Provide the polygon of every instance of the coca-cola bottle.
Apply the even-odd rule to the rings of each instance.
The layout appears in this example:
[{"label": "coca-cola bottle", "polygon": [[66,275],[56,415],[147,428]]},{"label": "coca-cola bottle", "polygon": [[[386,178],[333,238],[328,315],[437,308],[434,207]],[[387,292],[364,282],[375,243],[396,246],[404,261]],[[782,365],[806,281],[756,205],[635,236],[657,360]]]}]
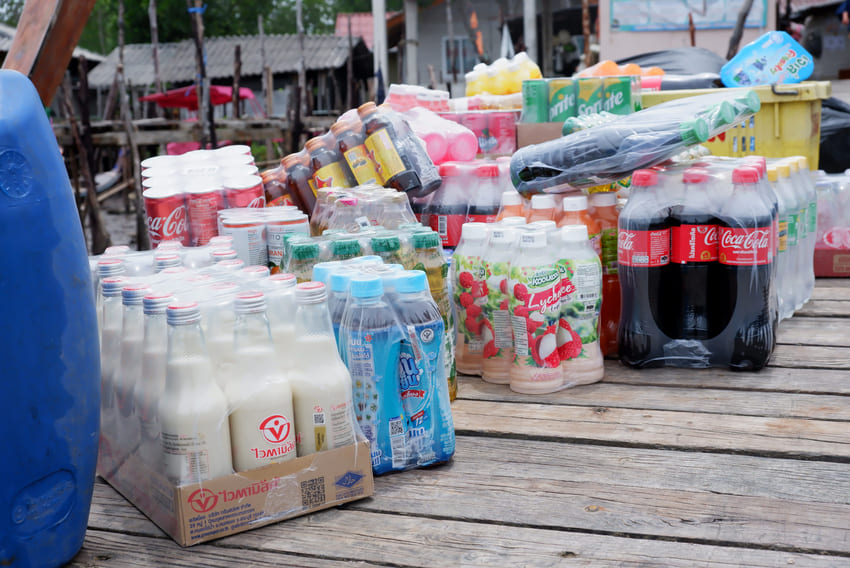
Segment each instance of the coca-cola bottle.
[{"label": "coca-cola bottle", "polygon": [[708,171],[702,168],[693,167],[684,171],[682,179],[683,187],[682,203],[672,207],[670,216],[671,234],[670,272],[673,279],[671,290],[675,295],[667,300],[671,304],[670,323],[673,339],[706,339],[714,336],[726,325],[712,303],[720,298],[717,292],[721,287],[718,263],[717,218],[712,214],[707,187],[710,177]]},{"label": "coca-cola bottle", "polygon": [[632,177],[630,197],[619,218],[618,245],[618,255],[622,310],[618,333],[619,356],[623,363],[631,367],[661,366],[665,364],[662,347],[669,339],[662,330],[661,325],[665,319],[662,308],[670,297],[671,280],[669,276],[670,234],[667,210],[661,208],[656,196],[657,172],[650,170],[637,170]]},{"label": "coca-cola bottle", "polygon": [[718,343],[718,347],[730,350],[722,356],[732,370],[759,370],[766,365],[775,345],[775,319],[771,310],[772,262],[771,239],[772,211],[760,196],[758,186],[759,172],[751,167],[740,167],[733,171],[733,192],[719,213],[719,258],[721,277],[727,288],[726,294],[732,307],[731,318]]}]

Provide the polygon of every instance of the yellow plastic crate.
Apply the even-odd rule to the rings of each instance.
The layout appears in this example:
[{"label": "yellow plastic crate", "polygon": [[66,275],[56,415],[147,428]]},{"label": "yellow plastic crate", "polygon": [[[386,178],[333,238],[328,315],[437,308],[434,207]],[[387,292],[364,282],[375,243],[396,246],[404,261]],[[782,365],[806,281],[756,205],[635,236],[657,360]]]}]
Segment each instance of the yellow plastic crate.
[{"label": "yellow plastic crate", "polygon": [[[751,155],[759,155],[767,157],[782,157],[796,155],[806,156],[811,170],[818,168],[821,118],[821,100],[831,96],[831,83],[827,81],[810,81],[797,84],[753,87],[761,101],[761,108],[758,113],[704,144],[715,155],[733,157]],[[642,103],[645,108],[674,99],[710,93],[717,93],[719,89],[695,89],[652,92],[642,92]],[[726,89],[726,91],[736,91],[742,89]]]}]

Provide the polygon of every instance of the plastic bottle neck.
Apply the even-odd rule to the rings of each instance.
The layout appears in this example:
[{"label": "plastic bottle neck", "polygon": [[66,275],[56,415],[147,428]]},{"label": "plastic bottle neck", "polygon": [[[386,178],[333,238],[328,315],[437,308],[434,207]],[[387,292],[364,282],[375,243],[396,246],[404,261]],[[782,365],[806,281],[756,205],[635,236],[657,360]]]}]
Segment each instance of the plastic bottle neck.
[{"label": "plastic bottle neck", "polygon": [[194,323],[177,325],[169,325],[168,330],[168,362],[172,363],[186,357],[199,358],[209,360],[203,333],[198,322]]},{"label": "plastic bottle neck", "polygon": [[150,349],[160,351],[165,351],[167,347],[167,319],[165,313],[160,313],[148,314],[144,316],[144,342],[145,350]]},{"label": "plastic bottle neck", "polygon": [[129,337],[134,336],[139,337],[143,336],[144,324],[144,313],[141,305],[123,305],[122,330],[122,337]]},{"label": "plastic bottle neck", "polygon": [[272,350],[272,341],[269,322],[265,312],[256,312],[254,313],[241,313],[236,315],[234,326],[234,348],[237,353],[253,349],[261,350],[264,349]]}]

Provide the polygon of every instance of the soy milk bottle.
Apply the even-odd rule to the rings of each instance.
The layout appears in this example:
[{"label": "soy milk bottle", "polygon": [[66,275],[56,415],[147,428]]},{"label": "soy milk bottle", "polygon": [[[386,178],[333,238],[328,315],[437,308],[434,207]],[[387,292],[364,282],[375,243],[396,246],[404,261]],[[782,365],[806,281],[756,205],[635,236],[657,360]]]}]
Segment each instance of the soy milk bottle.
[{"label": "soy milk bottle", "polygon": [[249,291],[238,294],[235,299],[234,354],[234,363],[232,375],[227,383],[226,393],[231,412],[229,419],[232,448],[233,466],[238,471],[245,471],[273,463],[287,461],[296,457],[295,431],[291,388],[288,376],[282,369],[286,367],[276,360],[274,346],[266,313],[266,302],[263,292]]},{"label": "soy milk bottle", "polygon": [[100,329],[101,333],[100,349],[101,389],[100,407],[101,413],[101,439],[98,461],[98,468],[101,473],[108,474],[118,465],[119,454],[117,448],[112,446],[103,433],[116,431],[117,413],[114,385],[114,375],[119,362],[123,312],[121,291],[126,282],[126,278],[113,276],[102,279],[101,284],[103,300]]},{"label": "soy milk bottle", "polygon": [[295,316],[295,326],[298,331],[292,350],[293,357],[287,365],[291,370],[291,383],[295,413],[295,425],[297,452],[301,456],[353,444],[355,440],[351,375],[339,356],[328,306],[326,286],[319,282],[297,284],[295,291],[297,310]]},{"label": "soy milk bottle", "polygon": [[200,325],[200,312],[197,302],[170,304],[167,310],[168,334],[168,346],[165,387],[158,405],[158,415],[161,428],[162,470],[169,480],[177,485],[196,483],[232,473],[230,430],[227,418],[227,402],[224,394],[213,378],[212,367]]},{"label": "soy milk bottle", "polygon": [[279,273],[270,276],[263,281],[263,290],[266,296],[267,306],[267,314],[278,362],[289,362],[293,354],[293,347],[296,334],[296,328],[294,316],[296,308],[294,294],[297,279],[291,274]]},{"label": "soy milk bottle", "polygon": [[165,387],[166,361],[168,342],[166,315],[166,308],[172,300],[172,295],[168,293],[152,293],[143,297],[144,331],[140,377],[134,388],[133,394],[135,415],[140,427],[139,457],[146,463],[161,463],[160,427],[158,419],[157,406]]}]

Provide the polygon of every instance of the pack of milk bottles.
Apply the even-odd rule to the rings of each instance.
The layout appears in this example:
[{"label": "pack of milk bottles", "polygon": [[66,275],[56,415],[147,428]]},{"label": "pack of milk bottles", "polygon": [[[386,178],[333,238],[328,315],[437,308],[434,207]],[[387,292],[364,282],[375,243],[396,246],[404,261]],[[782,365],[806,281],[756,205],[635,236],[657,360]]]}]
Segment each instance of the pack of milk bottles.
[{"label": "pack of milk bottles", "polygon": [[121,255],[103,258],[98,261],[102,375],[102,417],[104,428],[98,469],[108,477],[135,456],[159,471],[174,485],[186,485],[353,444],[360,435],[355,421],[350,374],[338,354],[328,306],[328,287],[315,281],[298,284],[292,274],[269,274],[268,267],[231,267],[220,264],[194,271],[183,266],[169,267],[151,276],[129,276],[123,269]]},{"label": "pack of milk bottles", "polygon": [[630,196],[619,218],[618,261],[623,306],[618,335],[620,361],[631,367],[671,366],[694,367],[727,367],[733,370],[759,370],[767,364],[775,345],[777,322],[790,316],[810,298],[814,285],[813,254],[817,231],[817,197],[805,157],[768,160],[757,156],[738,159],[710,158],[684,165],[671,165],[633,173]]},{"label": "pack of milk bottles", "polygon": [[[458,372],[482,376],[485,381],[509,385],[512,390],[523,393],[546,393],[602,380],[604,372],[598,333],[602,286],[601,254],[595,250],[589,238],[587,225],[573,221],[560,227],[553,219],[527,222],[524,216],[505,217],[494,224],[468,223],[463,226],[461,240],[452,258],[451,276],[457,325],[456,356]],[[577,207],[586,209],[587,198],[575,195],[574,200],[584,200]]]}]

